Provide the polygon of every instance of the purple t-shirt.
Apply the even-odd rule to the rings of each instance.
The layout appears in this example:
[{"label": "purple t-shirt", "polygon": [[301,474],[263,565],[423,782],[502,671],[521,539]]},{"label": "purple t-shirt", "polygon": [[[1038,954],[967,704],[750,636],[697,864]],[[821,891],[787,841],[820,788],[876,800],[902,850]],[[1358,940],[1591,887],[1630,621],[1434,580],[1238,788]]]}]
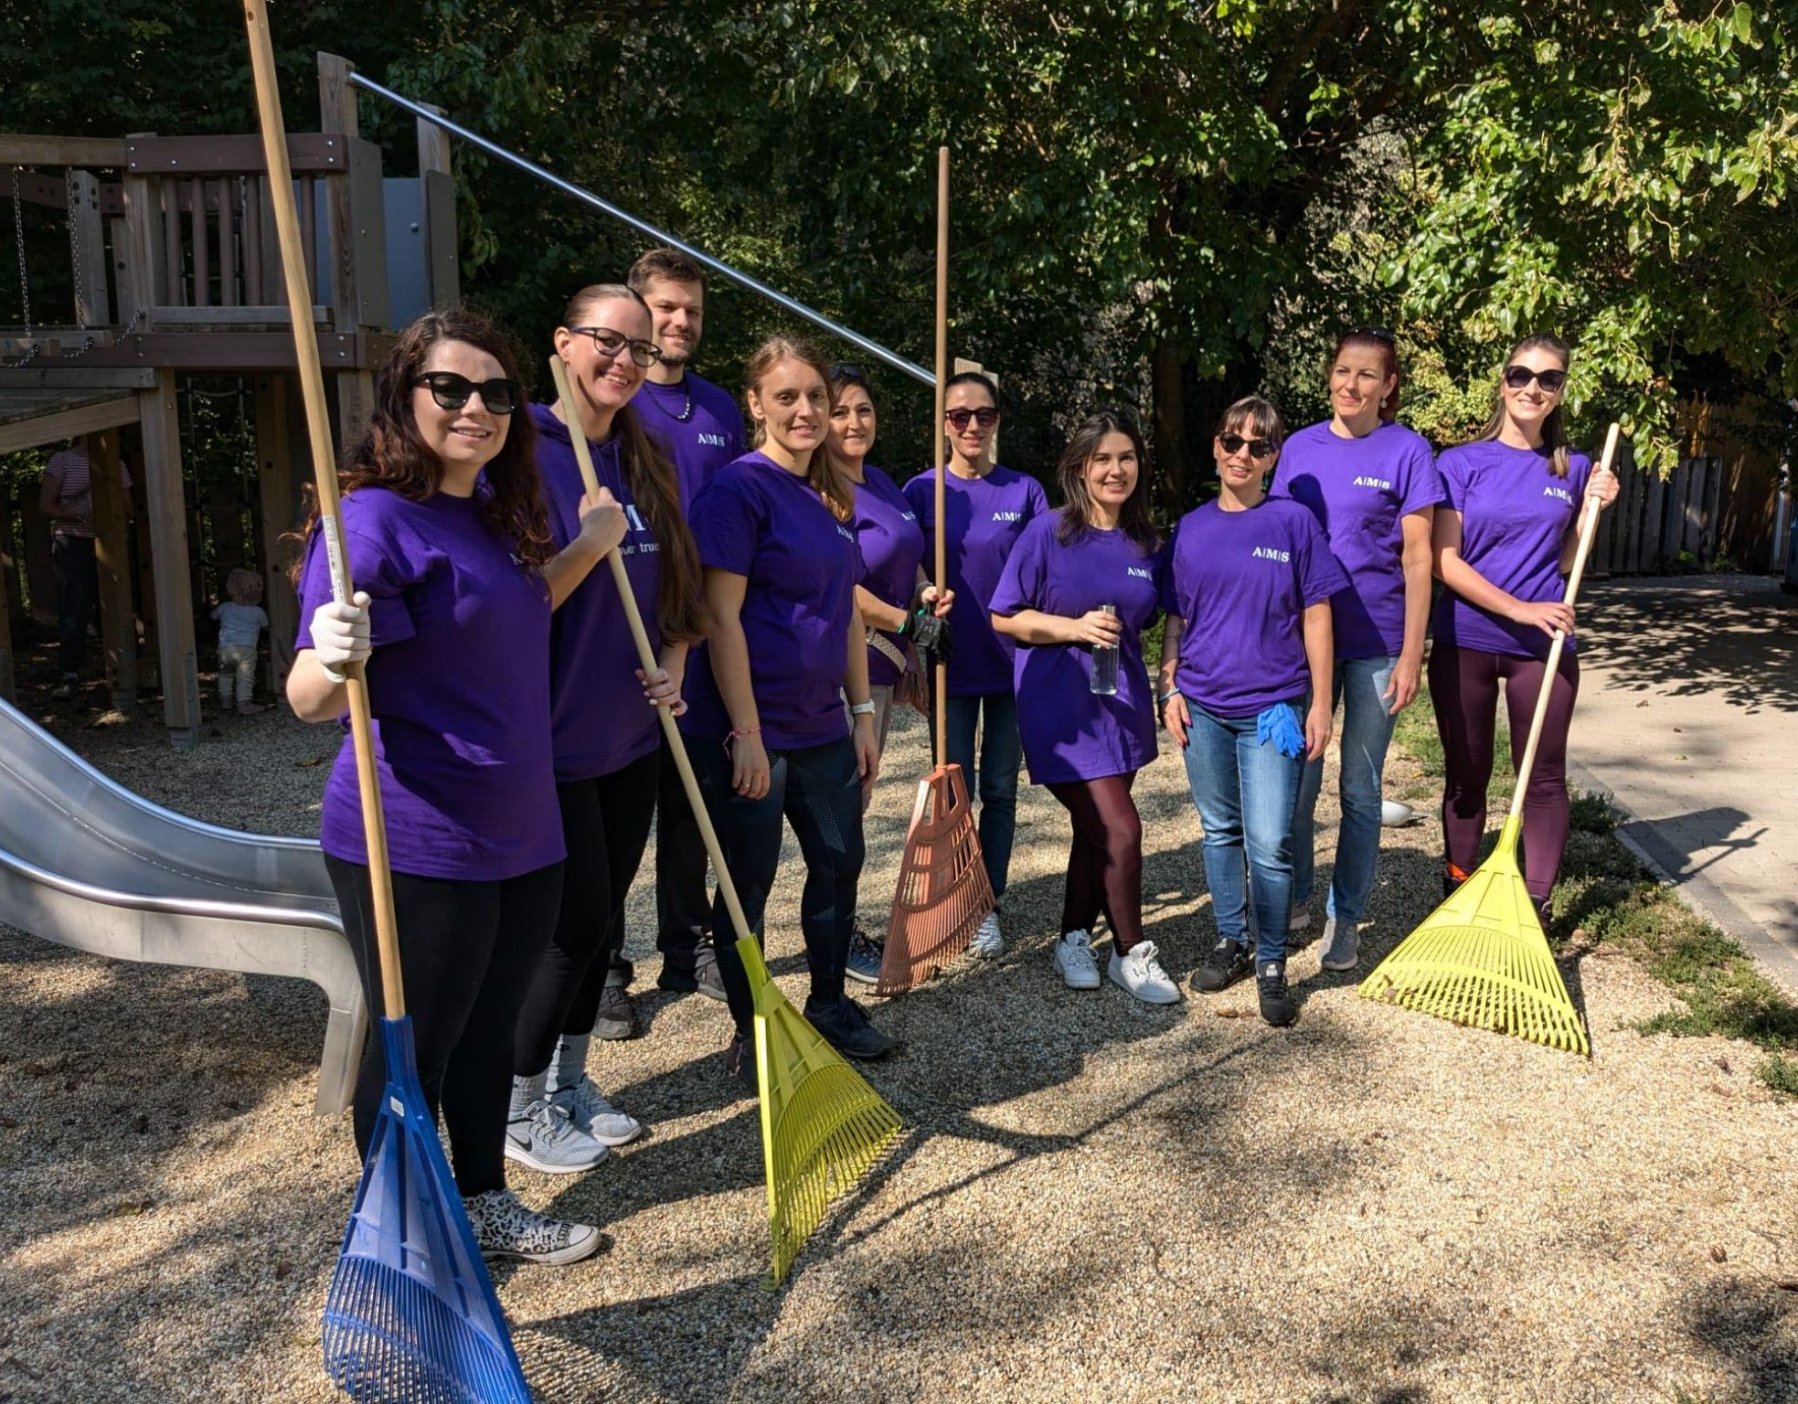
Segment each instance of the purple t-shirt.
[{"label": "purple t-shirt", "polygon": [[1008,617],[1026,609],[1074,618],[1107,604],[1115,606],[1122,625],[1116,695],[1092,694],[1092,649],[1084,644],[1017,645],[1014,658],[1015,692],[1033,703],[1018,710],[1020,736],[1032,783],[1049,784],[1133,773],[1156,757],[1155,719],[1152,692],[1142,655],[1140,635],[1157,614],[1166,559],[1161,552],[1146,552],[1119,530],[1089,530],[1066,545],[1056,538],[1060,513],[1044,513],[1029,524],[1012,551],[991,602],[992,613]]},{"label": "purple t-shirt", "polygon": [[1395,657],[1403,648],[1405,604],[1402,519],[1408,514],[1436,506],[1443,494],[1430,444],[1418,434],[1396,423],[1382,424],[1360,439],[1338,437],[1326,420],[1300,430],[1285,442],[1271,496],[1288,497],[1306,506],[1323,526],[1331,551],[1348,576],[1349,586],[1331,599],[1336,658]]},{"label": "purple t-shirt", "polygon": [[744,454],[742,415],[734,398],[725,390],[688,370],[679,383],[667,386],[645,380],[638,393],[635,404],[642,421],[674,461],[680,485],[682,510],[690,514],[696,493],[722,468]]},{"label": "purple t-shirt", "polygon": [[[1046,494],[1036,479],[997,465],[983,478],[963,478],[946,471],[945,525],[948,583],[958,599],[952,615],[953,655],[948,666],[948,693],[953,696],[979,696],[1011,691],[1013,642],[995,634],[990,625],[991,600],[1010,552],[1030,521],[1048,510]],[[928,539],[935,529],[935,473],[927,470],[909,479],[903,491]],[[927,557],[926,570],[933,569],[933,557]]]},{"label": "purple t-shirt", "polygon": [[[372,655],[367,666],[377,768],[393,869],[418,876],[474,881],[504,880],[558,862],[565,856],[550,746],[549,669],[550,606],[547,588],[538,573],[525,569],[485,520],[480,499],[439,494],[415,503],[381,487],[365,487],[343,498],[341,525],[353,584],[370,596]],[[320,843],[326,854],[359,865],[367,862],[353,749],[346,718],[342,746],[325,788]],[[331,598],[328,562],[321,535],[312,536],[300,585],[300,620],[295,649],[312,648],[309,623],[317,607]]]},{"label": "purple t-shirt", "polygon": [[[588,779],[613,773],[659,747],[660,726],[655,711],[645,702],[634,672],[641,664],[608,562],[601,560],[553,614],[551,639],[551,729],[557,781]],[[660,574],[658,544],[623,479],[616,436],[610,444],[589,444],[597,477],[623,507],[630,525],[619,549],[653,649],[661,648],[656,608]],[[536,460],[553,539],[559,550],[580,533],[579,505],[584,489],[568,428],[547,405],[533,404],[528,408],[537,427]]]},{"label": "purple t-shirt", "polygon": [[[864,465],[864,482],[856,491],[856,514],[854,526],[866,574],[860,583],[885,604],[903,609],[908,606],[915,592],[918,568],[927,550],[927,541],[911,504],[889,476],[874,466]],[[902,672],[885,653],[871,646],[868,651],[870,686],[890,686],[897,682]],[[902,648],[899,636],[888,631],[880,631],[892,644]]]},{"label": "purple t-shirt", "polygon": [[[747,584],[740,615],[764,746],[770,750],[799,749],[838,740],[849,733],[842,698],[854,588],[861,578],[861,561],[852,527],[837,521],[812,486],[759,452],[751,452],[719,472],[694,501],[692,524],[703,566],[746,576]],[[690,706],[682,728],[697,738],[723,740],[732,726],[712,672],[709,649],[691,663],[685,695]]]},{"label": "purple t-shirt", "polygon": [[[1443,505],[1462,513],[1462,559],[1489,582],[1525,603],[1560,601],[1566,588],[1559,564],[1562,539],[1578,512],[1592,471],[1587,455],[1571,453],[1567,479],[1554,475],[1548,453],[1511,447],[1496,440],[1485,440],[1446,450],[1437,462],[1444,486]],[[1436,639],[1459,647],[1522,657],[1546,658],[1552,638],[1537,628],[1507,621],[1445,589],[1437,599],[1432,628]],[[1575,650],[1576,640],[1569,636],[1565,648]]]},{"label": "purple t-shirt", "polygon": [[1218,717],[1252,717],[1274,703],[1301,699],[1309,690],[1311,679],[1303,638],[1303,610],[1330,598],[1347,582],[1314,515],[1293,500],[1270,498],[1248,511],[1226,511],[1213,501],[1187,514],[1177,525],[1171,546],[1171,566],[1164,578],[1162,608],[1185,622],[1174,687],[1188,700]]}]

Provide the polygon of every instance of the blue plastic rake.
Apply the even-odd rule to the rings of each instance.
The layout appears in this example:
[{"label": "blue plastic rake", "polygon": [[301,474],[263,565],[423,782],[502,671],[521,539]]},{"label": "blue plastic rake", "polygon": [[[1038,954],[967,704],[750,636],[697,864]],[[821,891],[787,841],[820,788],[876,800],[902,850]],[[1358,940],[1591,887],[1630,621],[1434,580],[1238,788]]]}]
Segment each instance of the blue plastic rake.
[{"label": "blue plastic rake", "polygon": [[346,1235],[328,1293],[322,1322],[325,1369],[335,1384],[355,1399],[410,1404],[529,1404],[531,1397],[488,1273],[476,1244],[418,1080],[410,1017],[379,1021],[388,1079]]}]

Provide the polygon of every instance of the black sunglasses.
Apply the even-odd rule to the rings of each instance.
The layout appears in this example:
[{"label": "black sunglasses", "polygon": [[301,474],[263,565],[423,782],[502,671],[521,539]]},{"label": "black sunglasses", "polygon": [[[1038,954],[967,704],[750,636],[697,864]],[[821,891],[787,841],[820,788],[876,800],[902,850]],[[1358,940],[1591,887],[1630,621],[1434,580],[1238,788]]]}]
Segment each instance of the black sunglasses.
[{"label": "black sunglasses", "polygon": [[1247,439],[1237,433],[1226,433],[1218,436],[1218,442],[1227,454],[1239,453],[1246,445],[1251,456],[1257,459],[1269,457],[1276,451],[1276,445],[1270,440],[1263,438]]},{"label": "black sunglasses", "polygon": [[1538,372],[1522,365],[1513,365],[1506,368],[1502,375],[1505,385],[1514,390],[1523,390],[1534,380],[1539,382],[1543,390],[1552,393],[1559,393],[1566,383],[1568,372],[1562,369],[1549,369]]},{"label": "black sunglasses", "polygon": [[829,367],[829,379],[834,382],[843,382],[847,384],[866,384],[866,373],[862,366],[850,364],[837,364]]},{"label": "black sunglasses", "polygon": [[656,364],[661,355],[661,349],[651,342],[626,336],[610,329],[584,326],[566,328],[572,334],[590,336],[597,351],[608,358],[615,358],[628,348],[630,359],[639,367],[646,368]]},{"label": "black sunglasses", "polygon": [[1350,337],[1361,338],[1370,338],[1387,344],[1396,347],[1397,343],[1396,335],[1387,328],[1374,326],[1362,326],[1356,328],[1350,333]]},{"label": "black sunglasses", "polygon": [[420,374],[412,384],[428,386],[436,404],[446,410],[462,409],[477,392],[488,413],[503,416],[512,414],[520,401],[520,388],[517,382],[502,377],[476,383],[457,373],[442,371]]},{"label": "black sunglasses", "polygon": [[945,419],[959,432],[965,430],[971,422],[984,429],[990,428],[998,422],[999,412],[995,407],[983,407],[976,409],[958,408],[946,412]]}]

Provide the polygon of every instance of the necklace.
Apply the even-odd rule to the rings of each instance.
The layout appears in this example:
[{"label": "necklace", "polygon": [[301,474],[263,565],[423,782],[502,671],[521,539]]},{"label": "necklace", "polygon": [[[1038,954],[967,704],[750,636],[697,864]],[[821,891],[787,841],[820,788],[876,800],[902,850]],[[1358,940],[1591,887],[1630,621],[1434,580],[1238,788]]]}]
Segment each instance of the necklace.
[{"label": "necklace", "polygon": [[688,378],[683,374],[681,385],[683,390],[684,402],[682,410],[677,414],[670,412],[655,395],[651,394],[651,402],[657,405],[659,410],[678,422],[685,423],[691,419],[694,407]]}]

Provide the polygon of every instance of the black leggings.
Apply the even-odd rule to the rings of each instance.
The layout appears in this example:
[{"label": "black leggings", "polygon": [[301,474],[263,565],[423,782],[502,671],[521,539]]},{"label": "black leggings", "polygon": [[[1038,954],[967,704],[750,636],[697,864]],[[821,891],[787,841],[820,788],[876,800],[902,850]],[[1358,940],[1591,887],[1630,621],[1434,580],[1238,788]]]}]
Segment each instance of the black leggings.
[{"label": "black leggings", "polygon": [[[464,1197],[504,1187],[503,1146],[510,1099],[514,1038],[518,1013],[550,935],[560,898],[564,866],[561,862],[501,881],[456,881],[393,872],[392,881],[407,1010],[412,1020],[420,1082],[431,1115],[441,1112],[449,1137],[457,1183]],[[367,868],[327,856],[325,860],[359,969],[372,1020],[383,1016],[384,1009]],[[357,1146],[365,1156],[383,1094],[385,1071],[379,1038],[370,1028],[353,1103]]]},{"label": "black leggings", "polygon": [[1141,939],[1142,857],[1142,825],[1131,795],[1135,772],[1084,781],[1052,783],[1046,787],[1071,814],[1073,830],[1061,925],[1062,933],[1079,930],[1091,931],[1101,911],[1107,916],[1117,952],[1126,952]]},{"label": "black leggings", "polygon": [[591,1033],[605,980],[624,933],[622,913],[628,890],[643,857],[656,801],[661,754],[657,750],[606,776],[557,784],[557,794],[569,857],[555,930],[519,1016],[513,1072],[519,1076],[531,1076],[547,1068],[560,1035]]},{"label": "black leggings", "polygon": [[[1445,757],[1443,816],[1446,862],[1450,878],[1463,879],[1475,868],[1487,820],[1487,790],[1494,763],[1496,709],[1501,679],[1510,730],[1513,767],[1521,760],[1546,667],[1545,661],[1462,648],[1436,641],[1429,662],[1429,683]],[[1576,656],[1564,651],[1553,686],[1527,794],[1522,797],[1521,857],[1527,891],[1540,904],[1550,896],[1558,875],[1570,826],[1570,804],[1566,780],[1567,742],[1580,677]]]}]

